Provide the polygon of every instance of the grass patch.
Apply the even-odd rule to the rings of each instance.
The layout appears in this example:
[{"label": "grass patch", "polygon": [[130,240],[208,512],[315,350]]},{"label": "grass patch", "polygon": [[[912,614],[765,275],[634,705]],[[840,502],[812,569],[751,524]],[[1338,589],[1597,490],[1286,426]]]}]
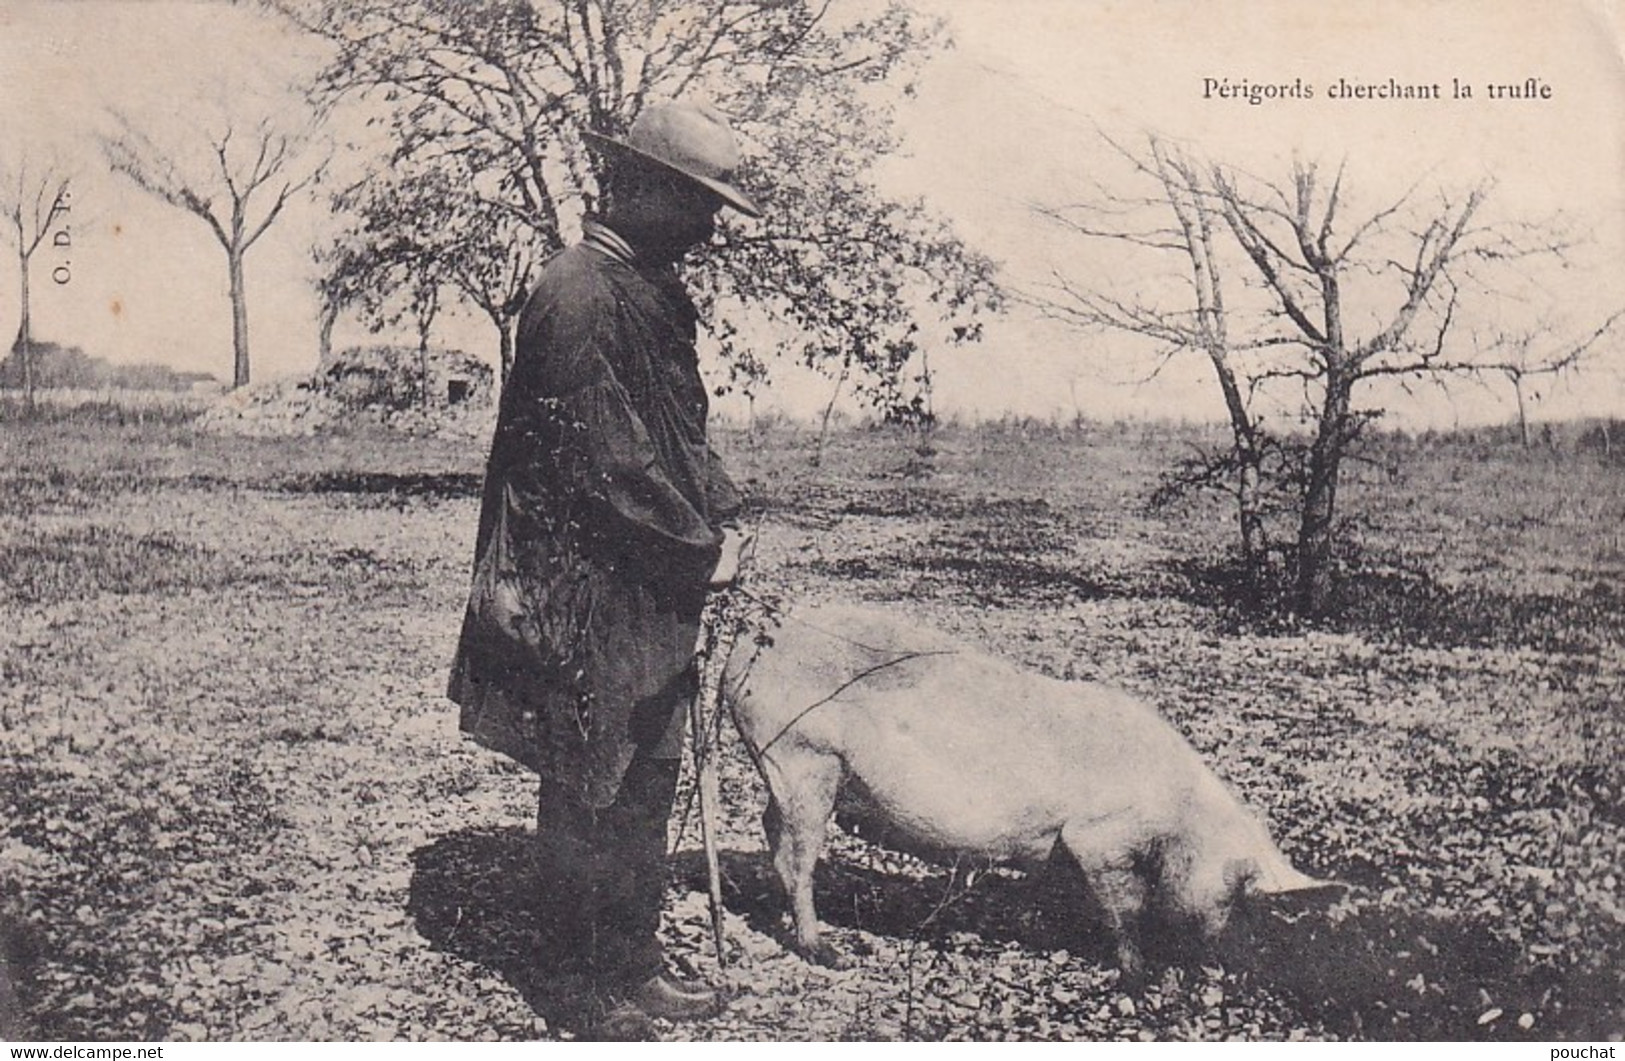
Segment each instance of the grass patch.
[{"label": "grass patch", "polygon": [[412,500],[444,500],[480,497],[484,475],[470,472],[449,473],[350,472],[345,471],[299,475],[286,478],[277,483],[276,489],[286,493],[315,495],[338,494],[377,498],[382,503],[404,504]]},{"label": "grass patch", "polygon": [[[1526,648],[1552,652],[1589,653],[1625,643],[1625,594],[1617,585],[1599,580],[1562,591],[1513,591],[1477,579],[1449,587],[1428,572],[1406,563],[1356,558],[1338,572],[1326,613],[1313,624],[1320,628],[1385,641],[1441,647]],[[1166,566],[1188,601],[1219,611],[1231,632],[1286,633],[1306,625],[1286,614],[1291,587],[1284,583],[1260,584],[1232,554],[1213,561],[1182,558]]]},{"label": "grass patch", "polygon": [[166,533],[134,535],[112,527],[91,525],[54,530],[26,524],[0,547],[0,599],[19,604],[53,604],[108,594],[132,595],[218,588],[231,581],[231,573],[213,551],[182,541]]},{"label": "grass patch", "polygon": [[113,398],[97,398],[74,401],[52,400],[50,392],[44,392],[41,399],[30,410],[20,398],[8,396],[0,397],[0,423],[10,425],[20,423],[83,427],[90,424],[120,428],[141,428],[154,427],[171,428],[188,426],[202,414],[206,406],[199,401],[180,396],[155,395],[152,400],[138,402],[120,401]]}]

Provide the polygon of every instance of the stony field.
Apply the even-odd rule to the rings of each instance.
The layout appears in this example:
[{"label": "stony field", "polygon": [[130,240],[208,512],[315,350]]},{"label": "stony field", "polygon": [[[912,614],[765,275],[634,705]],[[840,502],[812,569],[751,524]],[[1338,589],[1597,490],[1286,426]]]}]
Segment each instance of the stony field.
[{"label": "stony field", "polygon": [[[761,517],[750,591],[765,598],[882,601],[1053,675],[1118,683],[1155,703],[1262,817],[1298,866],[1353,885],[1337,902],[1252,910],[1212,950],[1164,956],[1144,990],[1124,992],[1086,898],[1064,877],[1037,889],[1008,869],[958,875],[838,836],[818,879],[822,911],[850,969],[814,968],[788,951],[759,826],[762,788],[730,735],[723,777],[728,962],[719,968],[710,950],[696,819],[678,829],[665,934],[672,952],[729,989],[733,1004],[715,1021],[665,1029],[672,1039],[1617,1039],[1625,1029],[1625,546],[1625,464],[1588,451],[1531,449],[1466,439],[1388,440],[1354,470],[1343,498],[1361,546],[1335,619],[1316,629],[1258,619],[1226,576],[1227,514],[1215,501],[1150,513],[1143,502],[1194,432],[1166,427],[1010,424],[915,433],[840,430],[815,467],[813,436],[783,425],[719,440]],[[54,1039],[557,1039],[557,992],[536,952],[527,859],[534,781],[460,738],[441,691],[465,592],[483,454],[475,444],[376,436],[233,440],[197,434],[185,424],[0,425],[0,1038]]]}]

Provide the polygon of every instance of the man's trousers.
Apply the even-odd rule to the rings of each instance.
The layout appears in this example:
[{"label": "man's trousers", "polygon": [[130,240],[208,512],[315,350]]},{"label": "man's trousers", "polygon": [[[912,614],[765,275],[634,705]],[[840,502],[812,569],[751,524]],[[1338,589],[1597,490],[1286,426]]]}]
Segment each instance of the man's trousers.
[{"label": "man's trousers", "polygon": [[598,809],[572,798],[563,790],[542,785],[538,822],[539,908],[548,942],[542,960],[559,972],[587,975],[598,992],[612,997],[662,972],[661,952],[656,936],[667,880],[667,824],[673,806],[680,760],[639,755],[629,764],[615,801]]}]

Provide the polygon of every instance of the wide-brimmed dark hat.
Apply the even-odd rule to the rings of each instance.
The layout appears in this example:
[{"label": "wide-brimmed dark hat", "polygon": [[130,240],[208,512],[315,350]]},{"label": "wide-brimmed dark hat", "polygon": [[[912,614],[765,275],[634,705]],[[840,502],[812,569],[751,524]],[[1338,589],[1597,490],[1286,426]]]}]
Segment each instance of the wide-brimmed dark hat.
[{"label": "wide-brimmed dark hat", "polygon": [[740,151],[725,117],[709,106],[692,103],[667,103],[648,106],[634,120],[623,141],[590,130],[582,133],[588,144],[612,156],[619,155],[635,157],[676,172],[711,190],[729,205],[753,218],[763,216],[755,203],[731,182],[740,161]]}]

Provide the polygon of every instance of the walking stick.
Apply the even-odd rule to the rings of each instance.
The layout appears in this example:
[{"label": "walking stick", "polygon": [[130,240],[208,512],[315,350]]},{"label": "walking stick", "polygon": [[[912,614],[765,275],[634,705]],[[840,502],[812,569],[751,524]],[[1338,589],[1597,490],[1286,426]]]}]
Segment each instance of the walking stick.
[{"label": "walking stick", "polygon": [[[706,862],[713,941],[719,966],[725,961],[725,950],[720,869],[716,835],[716,818],[719,793],[717,773],[702,702],[707,699],[706,683],[703,679],[690,705],[690,720],[699,797],[702,840]],[[708,629],[708,641],[713,640]]]},{"label": "walking stick", "polygon": [[[702,841],[706,862],[713,941],[719,966],[725,962],[725,947],[720,867],[717,840],[717,817],[720,795],[715,757],[717,732],[720,728],[723,670],[732,647],[732,630],[725,630],[733,624],[732,593],[728,587],[714,593],[705,611],[699,654],[704,661],[696,691],[690,703],[690,728],[699,799]],[[743,577],[746,562],[754,555],[754,532],[744,546],[733,585]],[[711,708],[708,720],[704,706],[708,700]]]}]

